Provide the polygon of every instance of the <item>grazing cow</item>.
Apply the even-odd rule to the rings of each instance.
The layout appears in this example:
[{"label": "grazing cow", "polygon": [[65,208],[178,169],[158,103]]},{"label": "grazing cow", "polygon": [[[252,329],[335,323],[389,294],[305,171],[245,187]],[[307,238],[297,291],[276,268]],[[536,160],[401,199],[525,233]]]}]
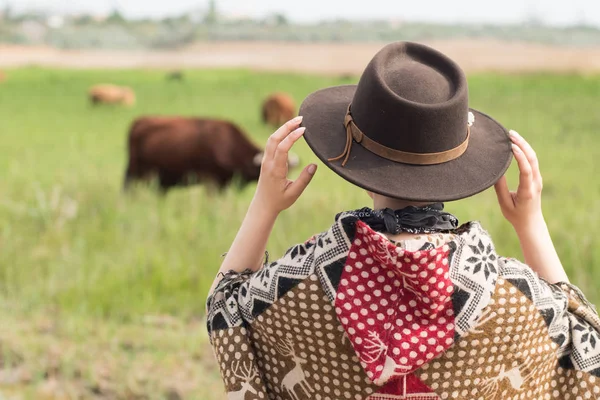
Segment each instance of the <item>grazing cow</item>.
[{"label": "grazing cow", "polygon": [[[244,132],[236,125],[228,121],[211,119],[176,117],[148,117],[140,117],[132,123],[129,133],[129,160],[124,183],[125,190],[134,180],[146,180],[157,175],[160,188],[165,191],[174,186],[184,186],[205,181],[213,182],[221,189],[226,187],[235,176],[239,176],[242,184],[258,180],[263,152],[249,140]],[[297,156],[289,155],[289,168],[297,166],[299,161]]]},{"label": "grazing cow", "polygon": [[287,93],[274,93],[267,98],[263,103],[262,112],[263,121],[271,126],[278,127],[294,117],[296,113],[296,107],[293,99]]},{"label": "grazing cow", "polygon": [[339,78],[342,81],[346,82],[353,81],[357,81],[357,77],[355,75],[348,73],[347,73],[340,75]]},{"label": "grazing cow", "polygon": [[184,79],[184,74],[183,72],[179,70],[175,70],[168,73],[166,78],[170,81],[183,81]]},{"label": "grazing cow", "polygon": [[91,87],[88,93],[91,104],[96,105],[101,103],[106,104],[120,104],[128,106],[133,106],[137,100],[134,92],[131,88],[108,84],[101,84]]},{"label": "grazing cow", "polygon": [[0,71],[0,83],[3,83],[6,79],[6,74],[2,71]]}]

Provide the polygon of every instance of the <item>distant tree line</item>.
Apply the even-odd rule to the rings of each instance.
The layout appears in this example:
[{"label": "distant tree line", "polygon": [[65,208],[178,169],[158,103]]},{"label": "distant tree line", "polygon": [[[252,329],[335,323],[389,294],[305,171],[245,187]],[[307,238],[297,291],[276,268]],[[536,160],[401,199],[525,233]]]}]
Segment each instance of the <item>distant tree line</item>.
[{"label": "distant tree line", "polygon": [[219,14],[215,0],[210,0],[206,9],[158,19],[127,19],[118,9],[103,17],[92,15],[53,16],[42,12],[15,13],[9,5],[0,12],[0,42],[38,45],[43,44],[63,48],[119,48],[128,49],[177,48],[199,41],[258,41],[262,40],[304,42],[352,42],[467,38],[491,38],[514,41],[526,41],[569,46],[600,46],[600,29],[582,23],[575,26],[560,28],[546,26],[536,19],[519,25],[463,24],[452,25],[410,22],[378,21],[352,21],[340,20],[319,22],[311,24],[295,24],[282,14],[273,14],[261,19],[241,18],[232,19]]}]

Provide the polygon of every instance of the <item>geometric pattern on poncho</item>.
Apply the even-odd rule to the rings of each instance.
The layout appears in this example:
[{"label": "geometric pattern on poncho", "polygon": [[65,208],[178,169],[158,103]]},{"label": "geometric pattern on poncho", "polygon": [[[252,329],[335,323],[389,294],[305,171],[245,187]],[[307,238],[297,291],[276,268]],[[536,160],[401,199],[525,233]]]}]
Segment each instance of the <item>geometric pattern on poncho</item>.
[{"label": "geometric pattern on poncho", "polygon": [[[476,221],[462,226],[463,235],[457,235],[457,240],[449,243],[450,251],[450,278],[454,284],[453,300],[455,319],[455,341],[470,329],[482,315],[483,309],[493,295],[498,274],[498,259],[489,235]],[[465,239],[464,235],[468,235]]]},{"label": "geometric pattern on poncho", "polygon": [[501,259],[500,267],[504,278],[516,287],[536,305],[544,320],[548,328],[548,332],[551,338],[559,347],[559,356],[568,351],[564,343],[568,343],[569,337],[569,326],[562,322],[560,313],[567,308],[568,299],[566,295],[559,291],[554,291],[547,285],[542,285],[538,277],[529,267],[517,260]]},{"label": "geometric pattern on poncho", "polygon": [[[490,255],[496,257],[488,234],[476,223],[470,223],[453,232],[457,237],[448,243],[450,275],[454,288],[452,303],[456,328],[453,345],[414,372],[403,376],[382,387],[376,385],[369,379],[337,316],[333,302],[355,231],[356,219],[342,217],[325,233],[289,250],[272,268],[284,264],[300,273],[286,272],[293,279],[286,290],[286,277],[273,274],[267,276],[269,291],[260,287],[259,273],[228,273],[208,301],[208,324],[211,340],[229,396],[233,399],[336,400],[348,398],[357,400],[420,399],[550,399],[600,399],[599,356],[597,352],[600,345],[600,319],[578,290],[565,284],[550,285],[537,277],[529,268],[515,260],[500,258],[490,260]],[[254,289],[269,301],[267,293],[275,293],[264,309],[259,302],[242,303]],[[312,273],[300,281],[312,256]]]},{"label": "geometric pattern on poncho", "polygon": [[214,326],[209,326],[209,330],[240,326],[243,322],[250,323],[290,290],[316,271],[320,281],[329,299],[333,302],[347,253],[351,243],[349,233],[353,234],[353,228],[357,217],[341,215],[331,229],[312,238],[304,243],[293,246],[279,259],[266,265],[255,273],[242,278],[215,297],[211,296],[206,303],[212,304],[209,319],[215,321]]},{"label": "geometric pattern on poncho", "polygon": [[555,285],[542,285],[542,282],[533,271],[524,264],[516,260],[502,260],[501,265],[502,273],[506,280],[514,285],[535,304],[548,328],[549,337],[559,346],[557,350],[561,366],[567,369],[575,369],[588,372],[600,378],[600,333],[587,321],[572,314],[566,316],[564,312],[568,307],[569,299],[563,290]]},{"label": "geometric pattern on poncho", "polygon": [[443,398],[500,400],[547,399],[600,399],[600,379],[581,371],[569,370],[558,367],[558,345],[549,338],[546,323],[533,302],[523,293],[506,279],[498,278],[496,293],[485,310],[482,322],[464,335],[457,343],[439,358],[429,363],[417,372],[417,376]]}]

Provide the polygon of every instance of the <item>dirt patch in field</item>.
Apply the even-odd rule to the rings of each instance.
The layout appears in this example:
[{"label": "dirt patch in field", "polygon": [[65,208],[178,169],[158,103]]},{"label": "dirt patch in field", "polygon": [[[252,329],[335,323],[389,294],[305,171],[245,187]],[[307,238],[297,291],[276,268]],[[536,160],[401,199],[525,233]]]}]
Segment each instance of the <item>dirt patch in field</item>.
[{"label": "dirt patch in field", "polygon": [[[303,44],[297,43],[249,42],[229,42],[219,43],[208,42],[196,44],[184,50],[172,51],[152,51],[61,50],[49,48],[31,47],[0,46],[0,67],[17,67],[29,65],[76,68],[168,68],[241,67],[262,70],[307,72],[330,74],[360,74],[373,55],[382,47],[382,43]],[[468,72],[492,71],[511,72],[542,71],[591,73],[600,71],[600,47],[577,48],[557,47],[527,43],[484,40],[454,40],[450,41],[430,41],[426,43],[442,51],[454,59]]]},{"label": "dirt patch in field", "polygon": [[171,400],[194,399],[221,400],[225,397],[223,387],[205,331],[205,321],[183,321],[171,316],[148,316],[132,323],[117,325],[101,321],[53,318],[54,314],[13,318],[0,307],[3,324],[0,328],[0,400],[30,399],[43,400],[147,400],[160,398]]}]

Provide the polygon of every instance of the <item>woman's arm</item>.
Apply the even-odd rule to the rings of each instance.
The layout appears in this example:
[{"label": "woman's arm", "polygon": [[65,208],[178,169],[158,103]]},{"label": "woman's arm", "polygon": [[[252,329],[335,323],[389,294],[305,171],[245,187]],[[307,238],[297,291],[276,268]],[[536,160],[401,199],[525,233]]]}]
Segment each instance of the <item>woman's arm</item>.
[{"label": "woman's arm", "polygon": [[526,263],[544,279],[550,283],[563,282],[569,281],[554,246],[542,212],[541,202],[542,180],[536,153],[528,143],[516,131],[510,131],[510,136],[513,143],[513,152],[520,171],[518,188],[516,192],[510,192],[504,176],[495,185],[496,192],[503,215],[513,226],[518,236]]},{"label": "woman's arm", "polygon": [[[225,273],[231,271],[242,272],[248,269],[255,271],[260,269],[265,252],[267,242],[276,220],[280,212],[290,207],[298,198],[310,182],[316,171],[316,164],[311,164],[304,169],[296,181],[288,180],[288,152],[296,141],[303,135],[305,128],[299,128],[302,118],[298,117],[285,124],[269,137],[261,166],[261,172],[255,194],[240,228],[218,272]],[[217,275],[209,292],[209,297],[220,280]]]},{"label": "woman's arm", "polygon": [[548,229],[544,220],[538,224],[525,228],[517,232],[526,264],[528,264],[541,277],[550,283],[554,283],[563,282],[568,283],[569,279],[562,265],[554,246]]}]

